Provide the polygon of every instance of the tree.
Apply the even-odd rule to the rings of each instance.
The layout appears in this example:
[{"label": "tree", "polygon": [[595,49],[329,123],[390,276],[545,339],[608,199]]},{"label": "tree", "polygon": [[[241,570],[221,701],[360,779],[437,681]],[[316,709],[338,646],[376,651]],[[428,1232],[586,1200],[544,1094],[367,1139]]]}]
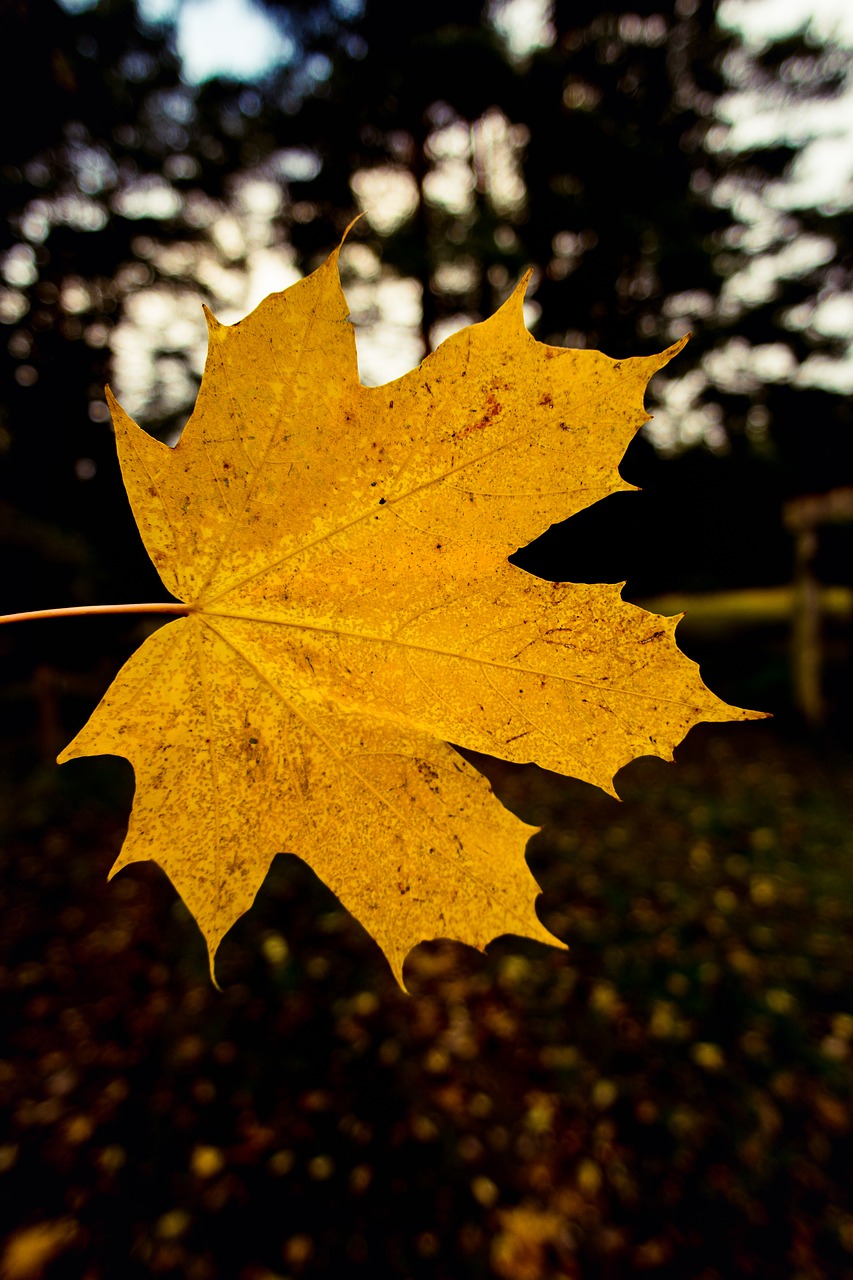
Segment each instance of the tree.
[{"label": "tree", "polygon": [[[218,286],[233,283],[246,249],[239,224],[230,243],[217,243],[215,231],[228,228],[233,175],[264,162],[277,144],[259,95],[223,80],[197,91],[184,83],[165,30],[140,23],[132,0],[107,0],[72,14],[53,0],[38,4],[4,5],[0,38],[0,87],[8,128],[0,181],[0,321],[5,331],[0,356],[5,395],[0,422],[0,517],[7,549],[2,610],[146,597],[163,590],[145,560],[122,489],[103,391],[121,358],[120,339],[136,304],[160,288],[179,313],[182,286],[192,280],[194,319],[203,327],[198,295],[215,302]],[[7,628],[2,640],[7,678],[3,695],[37,687],[43,726],[55,724],[55,691],[73,670],[90,671],[94,662],[86,628],[28,628],[25,636]],[[180,426],[194,398],[199,346],[170,324],[155,338],[137,394],[147,425],[165,434]],[[99,628],[98,662],[126,651],[128,624]],[[295,102],[304,91],[297,63],[288,82]],[[46,753],[56,746],[52,730],[41,735]]]},{"label": "tree", "polygon": [[[813,485],[837,469],[838,401],[820,391],[731,381],[732,331],[764,347],[807,299],[809,281],[789,282],[782,296],[731,310],[736,285],[761,257],[741,218],[747,196],[762,201],[766,173],[785,174],[794,148],[720,149],[725,94],[745,56],[737,33],[719,26],[714,0],[681,0],[672,7],[581,4],[542,6],[540,29],[525,41],[513,34],[513,5],[470,1],[402,11],[385,0],[270,2],[293,52],[286,66],[256,87],[216,79],[193,89],[182,82],[164,30],[139,27],[131,0],[105,0],[73,17],[58,6],[8,11],[7,70],[20,66],[51,110],[44,124],[28,121],[4,174],[7,347],[0,357],[15,380],[7,411],[3,499],[32,523],[17,522],[20,575],[6,583],[16,608],[99,594],[113,599],[156,589],[140,556],[120,490],[101,390],[111,361],[129,408],[151,429],[173,439],[191,405],[203,355],[201,327],[192,328],[199,294],[229,319],[246,310],[245,267],[260,249],[293,274],[313,267],[334,246],[360,204],[369,215],[351,231],[343,262],[354,310],[363,320],[375,304],[374,282],[406,285],[421,315],[410,331],[411,360],[455,326],[490,313],[530,264],[529,320],[540,340],[600,347],[614,355],[649,353],[691,327],[695,336],[669,377],[657,379],[656,445],[700,444],[688,457],[666,460],[648,440],[637,440],[623,466],[627,477],[648,491],[646,499],[610,499],[619,511],[590,512],[546,536],[533,553],[540,572],[593,580],[627,577],[633,594],[786,578],[790,551],[778,515],[786,474]],[[128,326],[158,290],[173,319],[148,331],[147,367],[134,371]],[[76,578],[36,543],[50,529],[83,531]],[[802,451],[797,402],[808,399],[826,426],[821,446]],[[826,50],[813,56],[812,90],[834,64],[833,90],[844,78],[838,56]],[[803,210],[798,217],[841,238],[845,215]],[[101,543],[99,586],[83,563],[93,539]],[[804,351],[815,338],[806,330],[791,339]],[[766,57],[768,84],[782,72]],[[252,189],[263,198],[255,211],[246,204]]]},{"label": "tree", "polygon": [[[20,121],[9,133],[0,182],[0,258],[5,286],[0,293],[0,317],[7,334],[0,357],[7,394],[0,440],[5,451],[0,496],[18,552],[3,584],[9,609],[93,593],[92,569],[85,546],[99,543],[101,587],[114,596],[154,587],[149,570],[131,553],[137,544],[121,490],[103,390],[119,357],[116,333],[139,297],[159,285],[180,309],[182,285],[193,290],[193,316],[200,318],[199,297],[214,303],[245,261],[247,247],[238,225],[227,245],[215,237],[220,222],[241,213],[232,191],[233,178],[264,164],[280,144],[269,121],[282,113],[243,85],[220,81],[195,89],[181,81],[179,61],[169,48],[166,30],[140,23],[133,0],[106,0],[75,14],[50,1],[4,7],[0,61],[5,118]],[[165,434],[180,426],[191,406],[200,370],[197,346],[163,326],[138,395],[147,424]],[[299,61],[278,87],[297,103],[307,90]],[[53,564],[58,544],[74,531],[77,575],[70,573],[66,554]],[[24,96],[40,108],[21,112],[16,106]]]},{"label": "tree", "polygon": [[719,121],[709,138],[714,178],[709,197],[730,215],[731,225],[717,237],[715,249],[725,281],[714,317],[715,351],[704,363],[708,378],[724,407],[729,436],[780,467],[787,493],[809,492],[851,482],[853,478],[849,405],[842,396],[850,381],[843,364],[849,333],[849,295],[853,273],[850,251],[851,207],[832,157],[832,116],[842,123],[845,117],[844,99],[853,84],[853,51],[808,28],[761,40],[743,30],[725,63],[727,92],[718,106]]}]

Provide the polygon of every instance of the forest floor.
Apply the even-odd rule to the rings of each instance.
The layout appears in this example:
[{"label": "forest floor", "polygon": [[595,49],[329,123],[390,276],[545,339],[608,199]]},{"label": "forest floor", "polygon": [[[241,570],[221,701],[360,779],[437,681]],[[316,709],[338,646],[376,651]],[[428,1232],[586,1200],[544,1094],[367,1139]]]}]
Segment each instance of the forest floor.
[{"label": "forest floor", "polygon": [[4,1006],[0,1077],[0,1275],[5,1280],[143,1280],[270,1280],[311,1278],[393,1280],[616,1280],[642,1273],[668,1280],[842,1280],[853,1273],[853,753],[827,740],[806,741],[777,723],[699,727],[678,751],[676,766],[641,759],[620,774],[621,805],[588,786],[528,768],[491,767],[495,789],[526,820],[544,824],[528,855],[543,890],[538,911],[549,928],[571,945],[568,953],[512,938],[493,943],[485,956],[449,942],[423,945],[406,962],[410,997],[398,990],[378,949],[306,867],[293,857],[278,857],[255,906],[223,944],[218,965],[221,993],[210,984],[201,936],[160,870],[147,863],[105,880],[122,838],[131,786],[129,768],[117,761],[89,761],[31,772],[4,795],[1,972]]}]

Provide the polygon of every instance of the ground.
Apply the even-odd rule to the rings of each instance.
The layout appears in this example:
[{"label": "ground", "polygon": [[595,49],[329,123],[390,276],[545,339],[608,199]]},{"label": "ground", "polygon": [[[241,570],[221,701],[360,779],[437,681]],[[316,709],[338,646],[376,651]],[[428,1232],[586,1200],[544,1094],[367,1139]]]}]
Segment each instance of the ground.
[{"label": "ground", "polygon": [[698,728],[679,751],[676,766],[645,758],[620,774],[621,805],[588,786],[526,768],[491,767],[496,790],[523,818],[545,825],[528,854],[543,889],[539,914],[571,951],[503,938],[484,955],[449,943],[423,945],[407,962],[408,997],[398,990],[378,949],[300,862],[280,856],[254,908],[222,945],[219,993],[209,982],[202,939],[163,875],[151,865],[128,868],[109,885],[104,879],[121,841],[131,782],[123,762],[90,761],[26,771],[6,793],[2,872],[4,1033],[0,1077],[0,1253],[2,1278],[273,1280],[280,1278],[615,1280],[641,1273],[667,1280],[820,1280],[853,1277],[851,1159],[853,1016],[853,754],[828,739],[811,739],[776,722]]}]

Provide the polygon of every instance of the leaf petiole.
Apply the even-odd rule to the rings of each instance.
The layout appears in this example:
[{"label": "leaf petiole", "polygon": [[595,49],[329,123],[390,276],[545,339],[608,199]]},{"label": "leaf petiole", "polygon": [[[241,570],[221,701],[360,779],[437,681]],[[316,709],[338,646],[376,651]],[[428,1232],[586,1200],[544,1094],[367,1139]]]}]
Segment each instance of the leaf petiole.
[{"label": "leaf petiole", "polygon": [[190,613],[190,605],[177,601],[165,603],[151,603],[104,605],[90,605],[31,611],[0,615],[0,624],[38,619],[101,614],[145,613],[161,613],[183,615]]}]

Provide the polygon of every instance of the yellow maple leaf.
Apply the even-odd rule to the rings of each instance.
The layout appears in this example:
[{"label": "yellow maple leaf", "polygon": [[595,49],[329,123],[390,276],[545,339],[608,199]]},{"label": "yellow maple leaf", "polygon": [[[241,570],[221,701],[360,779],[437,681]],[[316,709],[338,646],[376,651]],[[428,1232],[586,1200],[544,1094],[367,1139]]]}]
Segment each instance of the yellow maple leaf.
[{"label": "yellow maple leaf", "polygon": [[110,752],[130,759],[138,782],[127,838],[113,870],[150,857],[166,871],[203,930],[212,963],[222,936],[251,905],[274,855],[287,850],[301,856],[380,943],[400,983],[405,955],[421,940],[444,936],[480,947],[507,932],[556,943],[533,911],[538,888],[523,859],[532,830],[498,803],[485,780],[447,742],[514,761],[532,761],[612,790],[615,771],[638,754],[664,757],[696,721],[751,718],[711,694],[672,640],[676,622],[622,602],[619,586],[543,582],[506,559],[547,527],[626,485],[616,470],[627,443],[647,417],[641,401],[647,381],[683,344],[654,357],[615,361],[597,352],[551,348],[533,340],[521,317],[525,280],[493,318],[455,334],[408,375],[382,387],[362,387],[335,252],[324,266],[229,328],[209,316],[209,352],[196,408],[174,450],[143,432],[110,397],[124,481],[145,545],[167,589],[187,606],[187,615],[157,630],[127,662],[89,721],[59,759]]}]

